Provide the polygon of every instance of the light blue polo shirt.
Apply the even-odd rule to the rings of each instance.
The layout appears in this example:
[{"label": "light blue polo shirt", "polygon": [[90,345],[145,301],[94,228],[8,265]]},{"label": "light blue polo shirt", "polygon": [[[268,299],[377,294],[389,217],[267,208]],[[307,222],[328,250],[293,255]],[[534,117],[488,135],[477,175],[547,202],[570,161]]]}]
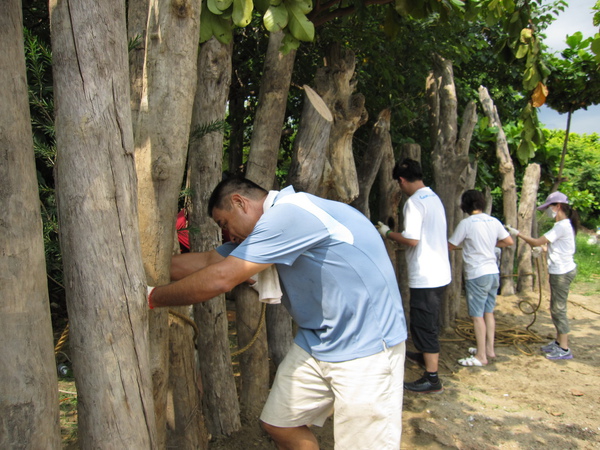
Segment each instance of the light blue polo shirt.
[{"label": "light blue polo shirt", "polygon": [[351,206],[304,193],[295,193],[291,186],[282,190],[277,196],[272,207],[264,213],[249,236],[239,245],[228,243],[217,249],[222,256],[231,255],[244,260],[259,263],[274,263],[278,269],[283,295],[282,302],[299,327],[295,342],[317,359],[328,362],[340,362],[372,355],[406,340],[407,332],[402,303],[394,271],[382,239],[376,229],[364,215]]}]

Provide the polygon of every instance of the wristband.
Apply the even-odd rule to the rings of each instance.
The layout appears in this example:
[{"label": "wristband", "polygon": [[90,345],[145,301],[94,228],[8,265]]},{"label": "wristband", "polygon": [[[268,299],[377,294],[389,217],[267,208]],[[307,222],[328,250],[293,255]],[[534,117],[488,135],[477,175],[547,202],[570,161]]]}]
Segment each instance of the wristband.
[{"label": "wristband", "polygon": [[385,236],[386,236],[387,239],[388,237],[390,232],[392,232],[392,230],[391,229],[387,231]]},{"label": "wristband", "polygon": [[149,309],[154,309],[154,306],[152,300],[152,296],[154,292],[154,288],[152,288],[152,289],[148,295],[148,297],[147,297]]}]

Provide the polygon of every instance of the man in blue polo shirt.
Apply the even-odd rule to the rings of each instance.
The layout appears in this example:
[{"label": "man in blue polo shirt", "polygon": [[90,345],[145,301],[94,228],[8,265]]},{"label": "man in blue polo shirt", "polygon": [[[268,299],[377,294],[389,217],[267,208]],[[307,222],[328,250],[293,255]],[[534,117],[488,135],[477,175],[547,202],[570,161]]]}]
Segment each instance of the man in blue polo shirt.
[{"label": "man in blue polo shirt", "polygon": [[334,409],[334,430],[337,449],[369,448],[397,450],[400,446],[405,344],[407,333],[402,304],[393,267],[377,231],[365,216],[350,206],[304,193],[295,193],[292,187],[269,193],[248,180],[234,178],[223,181],[215,188],[208,205],[209,213],[221,228],[228,231],[233,241],[210,252],[186,254],[174,260],[173,277],[179,281],[154,289],[149,296],[150,307],[184,305],[205,301],[232,288],[274,264],[278,272],[283,294],[282,301],[298,325],[295,343],[279,367],[271,392],[261,415],[261,424],[280,448],[297,448],[318,449],[318,444],[308,425],[321,426]]}]

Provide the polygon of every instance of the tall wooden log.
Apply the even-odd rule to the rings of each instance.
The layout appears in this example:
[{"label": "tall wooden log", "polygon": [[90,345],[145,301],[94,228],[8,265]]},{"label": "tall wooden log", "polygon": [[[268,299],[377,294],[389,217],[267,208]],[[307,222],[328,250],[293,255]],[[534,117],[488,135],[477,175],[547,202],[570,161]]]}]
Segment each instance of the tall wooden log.
[{"label": "tall wooden log", "polygon": [[[541,174],[541,169],[539,164],[532,163],[527,166],[523,180],[518,210],[518,216],[517,229],[525,231],[525,235],[531,235],[531,230],[533,227],[533,219],[535,214],[538,188]],[[530,246],[520,239],[516,239],[517,243],[517,263],[518,271],[517,292],[524,292],[533,291],[535,276],[532,263],[532,252]]]},{"label": "tall wooden log", "polygon": [[298,130],[293,147],[292,160],[288,176],[288,184],[294,186],[295,190],[316,194],[321,184],[327,149],[333,117],[329,109],[320,96],[309,86],[304,85],[304,104]]},{"label": "tall wooden log", "polygon": [[[60,236],[70,328],[69,340],[78,395],[78,435],[80,448],[158,448],[149,358],[147,288],[141,253],[138,226],[133,134],[130,109],[125,11],[123,1],[113,0],[100,2],[88,0],[69,4],[52,0],[50,6],[52,32],[53,72],[56,113],[57,158],[56,173]],[[167,239],[170,249],[172,232]]]},{"label": "tall wooden log", "polygon": [[[496,139],[496,153],[499,165],[499,170],[502,181],[503,203],[503,210],[505,223],[515,226],[517,222],[517,195],[513,164],[507,142],[497,110],[489,94],[488,90],[484,86],[480,86],[479,91],[479,96],[481,104],[486,115],[489,119],[489,126],[498,128],[498,133]],[[502,295],[513,295],[515,292],[514,281],[512,276],[514,265],[514,246],[503,248],[501,261],[500,274],[501,278],[500,289]]]},{"label": "tall wooden log", "polygon": [[[283,127],[288,95],[295,58],[295,50],[284,55],[280,50],[282,41],[285,35],[282,31],[270,33],[269,40],[259,95],[258,106],[254,123],[249,155],[246,172],[246,177],[268,190],[272,189],[274,184],[280,145],[281,133]],[[269,347],[275,361],[281,361],[293,341],[291,317],[282,304],[269,306],[267,316],[267,336]],[[260,312],[261,306],[256,300],[251,300],[250,292],[242,301],[251,301],[248,310],[254,309],[253,317]],[[261,379],[256,379],[255,383],[261,382],[267,387],[269,383],[269,377]],[[254,358],[267,360],[268,355],[254,353]],[[257,352],[268,347],[256,346],[249,353]],[[247,360],[243,360],[240,369],[244,371],[243,363]],[[263,375],[261,371],[256,376]]]},{"label": "tall wooden log", "polygon": [[0,18],[0,119],[0,206],[3,215],[0,224],[0,335],[4,344],[0,350],[0,379],[0,449],[59,449],[61,445],[56,364],[54,356],[41,217],[29,105],[23,35],[22,5],[20,1],[3,2]]},{"label": "tall wooden log", "polygon": [[[202,400],[207,428],[212,435],[229,435],[241,428],[240,411],[231,362],[228,334],[228,325],[225,295],[220,295],[204,303],[194,305],[194,318],[199,330],[197,341],[199,370],[204,388]],[[221,244],[221,231],[209,214],[206,207],[213,189],[222,179],[222,162],[223,132],[212,132],[201,137],[190,140],[188,163],[188,185],[191,193],[191,202],[187,201],[188,219],[190,231],[190,243],[192,251],[210,251]],[[217,39],[213,38],[201,45],[198,57],[198,84],[194,101],[191,130],[193,134],[196,129],[211,123],[224,120],[232,73],[232,45],[221,44]]]},{"label": "tall wooden log", "polygon": [[357,163],[357,171],[359,186],[359,196],[350,204],[370,218],[369,200],[371,189],[374,182],[379,171],[384,154],[393,155],[393,151],[390,132],[391,110],[387,109],[380,112],[378,119],[374,126],[367,146]]},{"label": "tall wooden log", "polygon": [[[446,212],[447,228],[448,236],[452,233],[462,215],[458,207],[458,199],[464,189],[465,178],[461,176],[469,161],[468,157],[470,141],[477,121],[476,107],[474,102],[469,102],[464,110],[460,130],[458,126],[458,103],[454,81],[452,62],[438,55],[434,55],[434,71],[429,75],[426,85],[431,114],[430,121],[435,127],[435,132],[430,132],[435,139],[433,143],[432,160],[434,171],[435,191],[439,196],[444,206]],[[446,290],[442,309],[441,320],[443,326],[450,326],[457,316],[459,310],[462,287],[462,257],[459,252],[451,252],[449,256],[452,269],[452,281]]]},{"label": "tall wooden log", "polygon": [[368,116],[365,106],[365,99],[363,95],[354,93],[357,81],[354,76],[356,62],[354,53],[347,49],[342,48],[338,42],[329,47],[326,58],[326,65],[318,69],[315,78],[315,88],[318,94],[322,97],[332,114],[334,119],[331,131],[321,189],[317,192],[320,196],[347,203],[352,202],[359,194],[358,178],[352,148],[352,141],[355,131],[361,126],[367,122]]}]

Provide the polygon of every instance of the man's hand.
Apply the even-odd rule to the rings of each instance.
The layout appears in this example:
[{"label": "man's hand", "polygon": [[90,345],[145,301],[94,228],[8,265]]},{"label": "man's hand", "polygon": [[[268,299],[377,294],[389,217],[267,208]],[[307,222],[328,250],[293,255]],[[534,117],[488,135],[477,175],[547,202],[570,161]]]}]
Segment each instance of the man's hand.
[{"label": "man's hand", "polygon": [[377,227],[376,227],[384,239],[387,237],[387,233],[391,231],[389,227],[381,222],[382,221],[379,221]]},{"label": "man's hand", "polygon": [[510,233],[510,235],[514,237],[518,236],[520,232],[518,229],[514,228],[513,227],[509,225],[505,225],[506,230]]}]

